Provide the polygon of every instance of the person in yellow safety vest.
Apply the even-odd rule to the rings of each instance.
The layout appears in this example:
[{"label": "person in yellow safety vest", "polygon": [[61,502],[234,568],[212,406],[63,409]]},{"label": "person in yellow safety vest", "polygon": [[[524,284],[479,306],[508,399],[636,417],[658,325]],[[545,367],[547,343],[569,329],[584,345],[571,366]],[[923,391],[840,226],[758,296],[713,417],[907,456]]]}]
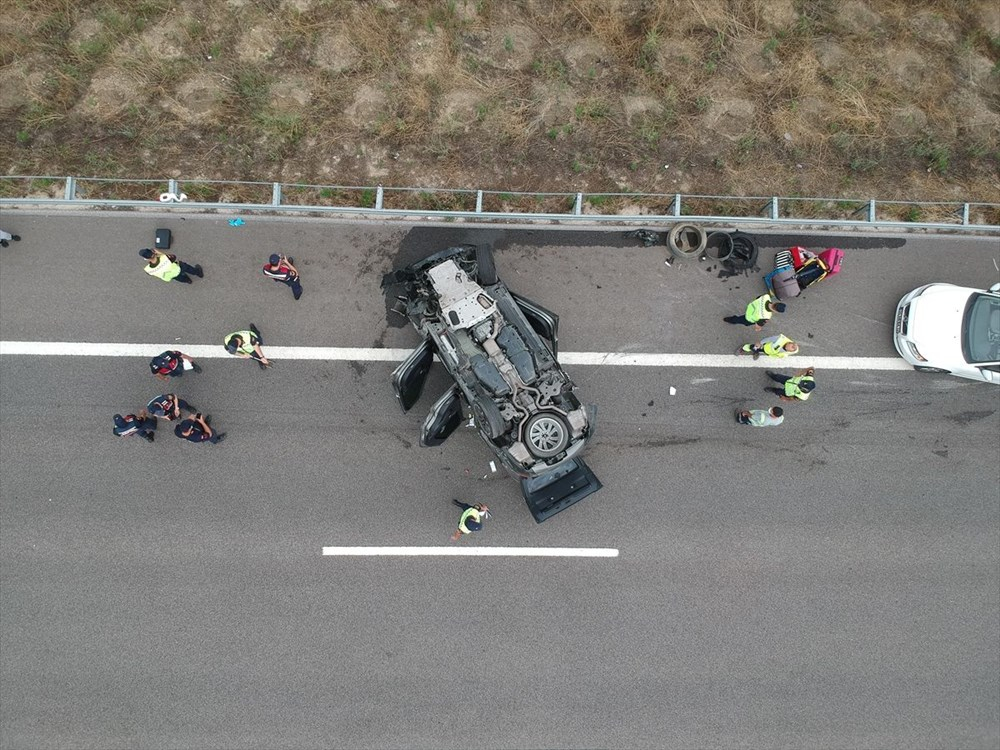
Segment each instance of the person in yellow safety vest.
[{"label": "person in yellow safety vest", "polygon": [[182,261],[177,260],[175,255],[160,252],[150,248],[144,248],[139,251],[139,255],[149,261],[144,269],[147,274],[160,279],[166,282],[173,281],[190,284],[192,280],[188,274],[194,275],[200,278],[204,275],[201,265],[192,266]]},{"label": "person in yellow safety vest", "polygon": [[770,357],[783,358],[796,354],[799,350],[798,345],[785,335],[781,334],[762,339],[758,344],[746,344],[741,347],[740,353],[747,353],[752,354],[755,361],[762,353]]},{"label": "person in yellow safety vest", "polygon": [[816,387],[813,368],[809,367],[791,376],[782,375],[768,371],[768,376],[774,381],[783,385],[782,389],[771,387],[767,390],[780,396],[782,401],[807,400]]},{"label": "person in yellow safety vest", "polygon": [[461,502],[457,499],[453,499],[453,503],[463,510],[459,522],[458,527],[451,537],[451,541],[456,541],[461,538],[464,534],[469,534],[482,528],[482,522],[486,519],[490,517],[488,507],[484,504],[469,505]]},{"label": "person in yellow safety vest", "polygon": [[258,329],[251,322],[250,329],[233,332],[225,337],[224,344],[226,351],[231,354],[243,358],[252,358],[257,361],[260,368],[264,369],[272,364],[262,353],[261,346],[263,344],[262,337]]},{"label": "person in yellow safety vest", "polygon": [[765,293],[751,301],[747,306],[744,316],[730,316],[723,318],[726,323],[739,324],[746,326],[753,326],[758,332],[772,316],[774,312],[784,313],[786,309],[786,304],[772,301],[770,294]]}]

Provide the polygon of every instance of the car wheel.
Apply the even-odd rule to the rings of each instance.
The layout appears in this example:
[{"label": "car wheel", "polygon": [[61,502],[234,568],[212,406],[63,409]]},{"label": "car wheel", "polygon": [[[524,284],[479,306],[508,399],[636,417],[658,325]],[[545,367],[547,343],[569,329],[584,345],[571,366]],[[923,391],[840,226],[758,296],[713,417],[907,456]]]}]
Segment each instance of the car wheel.
[{"label": "car wheel", "polygon": [[480,285],[485,286],[495,285],[498,281],[492,248],[488,245],[480,245],[476,247],[477,279]]},{"label": "car wheel", "polygon": [[950,371],[944,369],[932,367],[922,366],[914,366],[915,371],[930,373],[951,374]]},{"label": "car wheel", "polygon": [[563,452],[570,441],[570,432],[568,424],[562,416],[551,412],[542,412],[530,417],[525,425],[524,432],[527,446],[531,453],[540,458],[549,458]]},{"label": "car wheel", "polygon": [[507,427],[499,408],[493,400],[481,389],[477,389],[476,393],[477,397],[469,406],[477,427],[491,439],[495,439],[503,435]]}]

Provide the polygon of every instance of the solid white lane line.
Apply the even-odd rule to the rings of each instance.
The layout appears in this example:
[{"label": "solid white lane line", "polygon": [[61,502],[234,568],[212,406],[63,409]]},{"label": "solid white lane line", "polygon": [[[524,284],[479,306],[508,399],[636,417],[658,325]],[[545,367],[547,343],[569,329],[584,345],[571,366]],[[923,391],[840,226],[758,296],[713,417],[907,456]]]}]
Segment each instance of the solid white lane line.
[{"label": "solid white lane line", "polygon": [[406,547],[348,546],[344,547],[328,546],[323,548],[323,555],[338,556],[500,556],[523,557],[601,557],[605,558],[618,557],[619,550],[615,548],[571,548],[549,547],[484,547],[462,546],[434,547]]},{"label": "solid white lane line", "polygon": [[[830,370],[912,370],[910,366],[900,358],[822,356],[802,356],[781,360],[763,357],[755,362],[751,357],[728,354],[638,353],[609,352],[561,352],[558,358],[563,365],[710,368],[801,368],[807,366]],[[165,350],[181,350],[195,358],[231,358],[221,345],[204,345],[56,342],[0,341],[0,356],[28,355],[55,356],[152,357]],[[401,362],[412,350],[344,347],[327,347],[275,346],[265,345],[265,355],[275,360],[369,361]]]}]

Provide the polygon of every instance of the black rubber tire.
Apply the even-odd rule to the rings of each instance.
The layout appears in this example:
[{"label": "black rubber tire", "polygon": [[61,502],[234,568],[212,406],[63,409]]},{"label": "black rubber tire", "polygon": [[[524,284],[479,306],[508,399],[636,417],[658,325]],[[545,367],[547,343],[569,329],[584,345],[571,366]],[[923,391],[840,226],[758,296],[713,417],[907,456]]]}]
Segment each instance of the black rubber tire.
[{"label": "black rubber tire", "polygon": [[475,392],[477,397],[470,405],[470,409],[474,418],[477,427],[491,440],[500,437],[506,431],[507,427],[499,408],[493,400],[482,388],[476,388]]},{"label": "black rubber tire", "polygon": [[528,419],[524,427],[524,441],[529,451],[538,458],[544,459],[553,457],[564,451],[570,442],[570,426],[561,415],[554,412],[545,411],[537,413]]},{"label": "black rubber tire", "polygon": [[705,253],[709,259],[724,262],[732,255],[733,245],[732,238],[729,232],[713,232],[706,237],[706,244]]},{"label": "black rubber tire", "polygon": [[479,284],[483,286],[495,285],[498,281],[492,248],[490,245],[476,245],[477,279]]},{"label": "black rubber tire", "polygon": [[707,236],[705,230],[699,226],[692,224],[685,224],[681,223],[673,226],[668,234],[667,241],[668,248],[672,256],[678,259],[697,258],[704,252],[707,242]]},{"label": "black rubber tire", "polygon": [[738,231],[731,234],[732,252],[724,262],[726,266],[738,270],[744,270],[752,268],[756,265],[759,250],[756,242],[751,235]]},{"label": "black rubber tire", "polygon": [[914,369],[919,372],[930,373],[947,374],[951,374],[951,371],[939,368],[923,366],[914,366]]}]

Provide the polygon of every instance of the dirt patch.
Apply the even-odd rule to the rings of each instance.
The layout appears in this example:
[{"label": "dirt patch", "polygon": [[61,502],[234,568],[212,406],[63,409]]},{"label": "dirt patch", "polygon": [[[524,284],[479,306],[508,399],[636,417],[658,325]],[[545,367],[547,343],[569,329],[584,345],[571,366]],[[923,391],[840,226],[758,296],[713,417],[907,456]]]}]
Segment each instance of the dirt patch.
[{"label": "dirt patch", "polygon": [[521,0],[372,0],[365,2],[310,0],[153,0],[127,7],[114,3],[3,3],[0,26],[13,29],[0,53],[0,138],[9,145],[0,166],[6,173],[150,177],[202,175],[208,163],[218,179],[399,186],[435,185],[516,191],[661,192],[843,195],[850,197],[933,199],[995,200],[1000,188],[1000,7],[991,0],[617,0]]}]

